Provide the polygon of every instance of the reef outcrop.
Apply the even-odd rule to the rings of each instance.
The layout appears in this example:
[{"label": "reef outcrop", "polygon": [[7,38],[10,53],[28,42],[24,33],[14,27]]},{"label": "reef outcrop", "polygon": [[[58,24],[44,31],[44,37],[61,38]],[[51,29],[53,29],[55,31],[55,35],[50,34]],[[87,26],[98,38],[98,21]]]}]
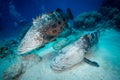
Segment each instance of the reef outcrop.
[{"label": "reef outcrop", "polygon": [[101,21],[101,17],[102,17],[101,13],[100,13],[96,11],[96,12],[83,13],[78,16],[74,21],[74,26],[73,24],[74,28],[75,28],[83,30],[94,30],[96,28],[96,24]]},{"label": "reef outcrop", "polygon": [[2,76],[2,79],[5,80],[19,80],[19,77],[21,77],[27,69],[28,69],[33,66],[37,64],[41,61],[42,58],[41,58],[38,56],[34,54],[28,54],[30,55],[18,56],[17,57],[17,61],[13,64],[6,70],[4,72]]}]

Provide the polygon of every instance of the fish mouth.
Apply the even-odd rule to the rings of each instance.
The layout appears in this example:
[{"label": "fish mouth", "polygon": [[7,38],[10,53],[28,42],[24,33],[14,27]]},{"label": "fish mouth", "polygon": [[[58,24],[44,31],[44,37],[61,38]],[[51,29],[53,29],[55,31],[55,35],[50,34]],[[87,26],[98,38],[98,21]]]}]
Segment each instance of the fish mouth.
[{"label": "fish mouth", "polygon": [[23,52],[19,50],[18,52],[17,50],[17,54],[24,54],[24,52]]},{"label": "fish mouth", "polygon": [[27,51],[19,49],[18,51],[17,49],[17,54],[25,54]]},{"label": "fish mouth", "polygon": [[51,63],[50,68],[56,71],[61,71],[65,69],[61,67],[54,64],[52,64]]},{"label": "fish mouth", "polygon": [[51,69],[55,70],[56,71],[63,71],[65,68],[66,67],[58,64],[60,63],[55,61],[57,60],[53,59],[53,61],[50,65]]},{"label": "fish mouth", "polygon": [[17,54],[24,54],[29,52],[32,51],[32,48],[23,48],[19,47],[17,51]]}]

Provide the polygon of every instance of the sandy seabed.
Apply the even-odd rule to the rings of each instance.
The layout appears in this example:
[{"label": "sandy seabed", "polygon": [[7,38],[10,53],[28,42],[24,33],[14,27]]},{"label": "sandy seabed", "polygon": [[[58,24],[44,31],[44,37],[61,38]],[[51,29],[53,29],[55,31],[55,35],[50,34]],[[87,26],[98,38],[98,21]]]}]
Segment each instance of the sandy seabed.
[{"label": "sandy seabed", "polygon": [[[50,51],[46,50],[42,53],[44,54],[39,54],[40,56],[42,55],[43,57],[42,61],[39,63],[26,70],[26,72],[18,79],[21,80],[120,80],[120,50],[120,35],[119,35],[120,33],[113,30],[107,30],[106,32],[101,35],[99,42],[97,46],[97,49],[93,52],[95,53],[91,53],[87,55],[86,55],[89,59],[97,62],[100,66],[101,67],[95,67],[88,64],[84,62],[82,62],[69,69],[62,71],[55,71],[50,68],[50,64],[53,57],[55,57],[56,54],[51,52],[53,51],[52,50]],[[5,66],[4,60],[1,64],[0,69],[1,69],[0,74],[1,75],[4,70],[2,67],[3,66]]]}]

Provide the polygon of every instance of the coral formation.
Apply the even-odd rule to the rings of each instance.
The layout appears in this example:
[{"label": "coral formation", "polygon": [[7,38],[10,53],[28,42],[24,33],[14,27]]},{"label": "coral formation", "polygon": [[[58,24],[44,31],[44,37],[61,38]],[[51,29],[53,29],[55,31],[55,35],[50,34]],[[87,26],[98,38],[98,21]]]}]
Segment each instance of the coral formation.
[{"label": "coral formation", "polygon": [[120,11],[119,14],[115,15],[113,19],[115,21],[115,25],[116,25],[115,29],[120,31]]},{"label": "coral formation", "polygon": [[[119,6],[120,0],[113,0],[115,1],[111,0],[107,0],[103,1],[103,2],[99,10],[97,11],[100,12],[102,15],[103,23],[110,26],[109,27],[109,28],[116,29],[118,31],[120,31],[120,22],[119,24],[120,20],[120,4]],[[107,26],[107,28],[108,28],[108,27]]]},{"label": "coral formation", "polygon": [[115,15],[117,15],[119,13],[119,9],[110,7],[102,7],[97,11],[100,12],[102,15],[102,19],[108,20],[109,19],[113,19]]},{"label": "coral formation", "polygon": [[73,24],[74,28],[75,28],[83,30],[93,30],[97,28],[101,28],[99,29],[104,30],[107,28],[107,29],[111,29],[112,28],[113,29],[120,30],[120,22],[119,24],[120,18],[120,10],[116,8],[110,7],[108,7],[104,6],[103,8],[103,6],[97,11],[99,12],[95,11],[97,12],[84,13],[79,15],[74,21],[74,26]]},{"label": "coral formation", "polygon": [[119,6],[120,0],[104,0],[102,6],[103,7],[109,7],[116,8],[120,9],[120,4]]},{"label": "coral formation", "polygon": [[95,29],[95,25],[101,20],[101,16],[103,16],[98,12],[91,12],[89,13],[83,13],[78,16],[74,21],[74,26],[73,24],[74,28],[85,30]]},{"label": "coral formation", "polygon": [[120,22],[119,24],[120,18],[120,10],[116,8],[108,7],[101,7],[98,11],[102,14],[103,18],[102,16],[103,20],[101,24],[103,24],[110,25],[106,27],[106,26],[103,28],[112,28],[118,30],[120,30]]}]

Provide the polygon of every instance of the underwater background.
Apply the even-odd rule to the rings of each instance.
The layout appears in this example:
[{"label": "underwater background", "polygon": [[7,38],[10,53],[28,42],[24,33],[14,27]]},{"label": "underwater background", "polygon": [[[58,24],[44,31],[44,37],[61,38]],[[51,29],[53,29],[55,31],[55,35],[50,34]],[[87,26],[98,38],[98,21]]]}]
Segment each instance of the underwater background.
[{"label": "underwater background", "polygon": [[[61,1],[55,0],[49,1],[51,0],[0,0],[0,80],[120,80],[120,26],[120,0],[65,0]],[[49,42],[43,46],[30,53],[26,55],[19,55],[17,52],[18,47],[21,43],[21,42],[24,38],[25,35],[33,24],[33,19],[37,19],[37,16],[46,14],[52,11],[54,11],[59,8],[65,12],[68,7],[71,11],[74,17],[74,19],[67,22],[68,23],[68,27],[58,36],[57,36],[55,40]],[[60,48],[61,45],[68,46],[77,40],[85,34],[90,33],[97,30],[101,31],[99,37],[98,35],[99,40],[97,44],[92,49],[89,54],[86,55],[90,60],[95,61],[99,64],[99,67],[95,67],[88,64],[83,61],[83,62],[79,63],[76,65],[63,71],[55,71],[51,69],[50,65],[53,58],[57,56],[58,51],[62,50],[63,46],[61,47]],[[60,41],[60,45],[59,47],[59,43]]]}]

